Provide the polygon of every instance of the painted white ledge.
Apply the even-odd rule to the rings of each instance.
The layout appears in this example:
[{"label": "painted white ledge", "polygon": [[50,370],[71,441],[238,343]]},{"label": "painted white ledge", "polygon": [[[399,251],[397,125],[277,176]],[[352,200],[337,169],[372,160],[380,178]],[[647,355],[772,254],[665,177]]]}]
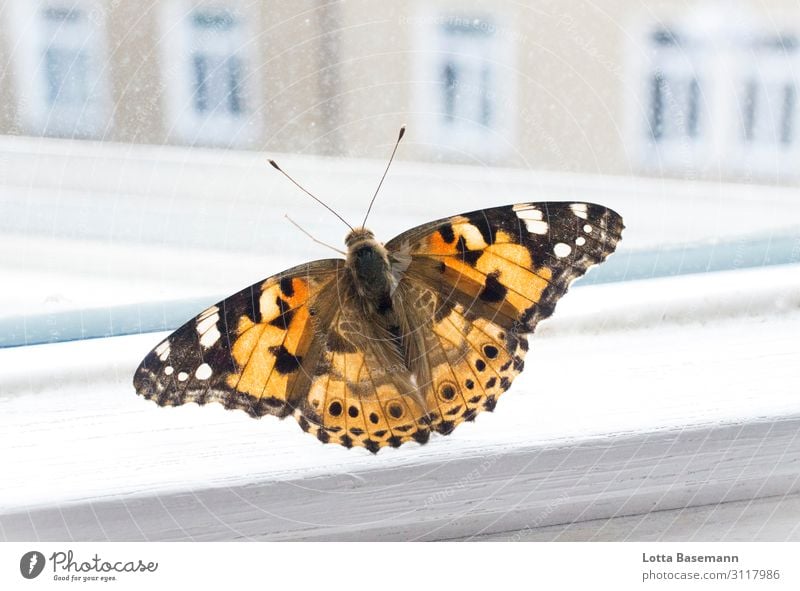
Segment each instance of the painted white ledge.
[{"label": "painted white ledge", "polygon": [[[130,380],[138,361],[161,336],[155,334],[0,350],[0,535],[5,540],[450,539],[513,531],[525,533],[549,526],[800,493],[800,338],[800,266],[777,267],[585,287],[566,295],[556,314],[533,339],[526,369],[492,414],[486,412],[448,437],[434,437],[427,446],[409,445],[377,454],[320,444],[290,421],[255,420],[216,406],[163,409],[134,395]],[[698,526],[696,541],[715,536]]]}]

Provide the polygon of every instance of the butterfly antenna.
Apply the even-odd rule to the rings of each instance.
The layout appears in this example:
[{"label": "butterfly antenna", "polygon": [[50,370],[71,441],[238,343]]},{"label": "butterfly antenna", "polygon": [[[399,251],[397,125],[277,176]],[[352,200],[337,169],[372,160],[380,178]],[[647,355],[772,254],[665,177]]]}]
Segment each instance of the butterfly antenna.
[{"label": "butterfly antenna", "polygon": [[342,255],[347,256],[347,253],[344,252],[326,243],[319,240],[303,228],[293,220],[287,215],[285,215],[285,218],[303,233],[307,236],[314,242],[327,247],[333,250]]},{"label": "butterfly antenna", "polygon": [[395,144],[388,163],[370,203],[363,222],[362,223],[362,227],[364,227],[378,193],[383,183],[396,152],[399,144],[404,135],[406,128],[404,124],[400,129],[398,137]]},{"label": "butterfly antenna", "polygon": [[275,160],[269,159],[270,165],[280,172],[294,184],[304,192],[327,209],[343,222],[347,226],[349,227],[352,232],[355,229],[339,214],[329,206],[322,201],[303,187],[289,175],[279,167]]}]

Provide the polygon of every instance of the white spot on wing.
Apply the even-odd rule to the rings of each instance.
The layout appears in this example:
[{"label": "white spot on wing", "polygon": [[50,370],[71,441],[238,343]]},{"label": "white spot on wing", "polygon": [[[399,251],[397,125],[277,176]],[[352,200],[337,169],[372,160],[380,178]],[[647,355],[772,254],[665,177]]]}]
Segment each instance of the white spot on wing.
[{"label": "white spot on wing", "polygon": [[158,356],[161,361],[165,361],[169,357],[170,349],[170,345],[169,341],[164,341],[155,348],[155,352]]},{"label": "white spot on wing", "polygon": [[198,324],[202,320],[206,318],[219,312],[219,308],[215,305],[208,308],[201,313],[198,317]]},{"label": "white spot on wing", "polygon": [[576,240],[575,242],[577,246],[581,246],[585,245],[586,241],[585,237],[579,236]]},{"label": "white spot on wing", "polygon": [[206,332],[200,337],[200,343],[203,348],[209,348],[217,342],[221,336],[221,334],[216,325],[214,325]]},{"label": "white spot on wing", "polygon": [[200,380],[206,380],[211,376],[213,372],[211,367],[206,363],[204,363],[199,366],[195,372],[195,377]]},{"label": "white spot on wing", "polygon": [[219,339],[221,335],[217,325],[219,318],[218,309],[214,306],[201,314],[198,318],[196,327],[197,331],[200,336],[200,343],[203,348],[208,348],[214,345]]},{"label": "white spot on wing", "polygon": [[164,369],[164,373],[169,376],[170,374],[171,376],[174,372],[174,368],[171,366],[166,366]]},{"label": "white spot on wing", "polygon": [[219,319],[219,315],[215,313],[206,317],[198,318],[197,325],[197,332],[202,335],[207,332],[209,328],[210,328],[217,323]]},{"label": "white spot on wing", "polygon": [[592,232],[592,226],[588,224],[585,224],[583,228],[584,232],[587,233],[587,234]]},{"label": "white spot on wing", "polygon": [[586,204],[580,203],[574,203],[570,205],[570,209],[572,210],[573,214],[582,219],[588,219],[588,209]]},{"label": "white spot on wing", "polygon": [[182,382],[187,380],[188,378],[188,374],[185,372],[179,372],[177,378],[178,376],[178,380]]},{"label": "white spot on wing", "polygon": [[547,222],[541,221],[526,221],[526,227],[529,232],[536,234],[543,235],[547,234],[549,227]]},{"label": "white spot on wing", "polygon": [[567,256],[572,252],[572,248],[568,244],[562,243],[555,243],[553,251],[555,256],[559,258],[563,258]]},{"label": "white spot on wing", "polygon": [[516,205],[512,207],[518,218],[524,222],[528,231],[532,233],[542,235],[547,234],[549,227],[548,223],[543,220],[543,214],[540,210],[528,205]]}]

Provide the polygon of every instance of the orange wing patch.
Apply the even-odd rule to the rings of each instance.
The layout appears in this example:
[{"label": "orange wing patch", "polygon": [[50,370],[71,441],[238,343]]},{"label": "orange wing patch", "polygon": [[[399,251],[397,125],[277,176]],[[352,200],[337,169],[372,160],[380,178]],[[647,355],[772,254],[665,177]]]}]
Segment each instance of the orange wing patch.
[{"label": "orange wing patch", "polygon": [[288,403],[287,395],[290,390],[290,381],[295,379],[304,357],[310,347],[313,336],[313,328],[307,304],[310,292],[308,281],[295,277],[282,281],[265,284],[258,301],[261,321],[257,324],[246,316],[240,317],[231,351],[237,366],[242,369],[227,376],[226,380],[229,387],[256,399],[269,398],[275,405]]},{"label": "orange wing patch", "polygon": [[441,260],[444,266],[442,270],[448,281],[456,287],[465,279],[470,279],[473,285],[483,286],[479,294],[487,302],[502,302],[512,305],[518,315],[540,300],[543,292],[550,284],[552,269],[546,266],[535,268],[529,249],[520,243],[507,231],[498,231],[493,242],[489,245],[477,227],[465,219],[457,218],[451,225],[450,233],[445,236],[439,231],[433,232],[414,249],[414,255],[422,255]]}]

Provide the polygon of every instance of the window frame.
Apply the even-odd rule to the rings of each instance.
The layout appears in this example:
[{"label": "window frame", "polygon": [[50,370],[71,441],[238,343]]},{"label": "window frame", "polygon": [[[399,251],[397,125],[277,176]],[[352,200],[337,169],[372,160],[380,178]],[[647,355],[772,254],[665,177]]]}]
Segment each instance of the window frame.
[{"label": "window frame", "polygon": [[[422,447],[412,444],[371,455],[367,451],[320,444],[289,421],[255,420],[217,405],[159,408],[135,395],[129,379],[141,357],[165,335],[149,334],[1,350],[5,407],[0,423],[12,426],[0,467],[13,478],[0,495],[0,531],[5,540],[113,539],[184,540],[423,539],[438,540],[514,531],[531,533],[551,524],[567,526],[634,514],[644,519],[656,512],[800,493],[794,458],[800,453],[800,405],[790,389],[778,387],[792,377],[786,347],[800,316],[775,302],[791,288],[797,303],[798,275],[773,268],[726,272],[722,281],[707,274],[649,280],[634,288],[618,283],[577,290],[565,298],[557,315],[540,326],[532,341],[541,367],[567,366],[595,351],[589,367],[573,376],[522,374],[496,411]],[[676,374],[690,387],[673,391],[657,382]],[[744,360],[761,373],[742,375],[736,371]],[[720,351],[707,346],[709,333],[727,345]],[[700,540],[715,535],[701,526],[694,533]],[[723,385],[709,379],[709,373],[726,375]],[[776,340],[769,329],[784,327]],[[54,360],[43,369],[42,358]]]},{"label": "window frame", "polygon": [[[800,210],[796,188],[613,177],[398,161],[369,225],[383,238],[444,215],[505,203],[515,198],[598,201],[619,210],[627,226],[619,252],[586,276],[591,280],[630,251],[651,248],[650,263],[688,259],[685,246],[699,240],[715,253],[722,248],[712,237],[734,236],[733,270],[644,280],[574,286],[535,333],[526,368],[493,415],[487,413],[423,448],[384,449],[379,455],[322,444],[300,431],[291,419],[256,421],[218,406],[160,408],[135,396],[131,379],[138,363],[164,335],[152,333],[0,349],[0,435],[10,442],[0,464],[11,485],[0,489],[0,535],[10,539],[185,539],[412,538],[448,538],[575,522],[800,491],[794,459],[800,451],[798,399],[784,385],[792,382],[793,323],[775,340],[767,329],[800,319],[800,241],[787,243],[793,267],[746,268],[748,232],[764,232],[773,246],[776,230]],[[0,218],[0,241],[16,269],[24,251],[24,273],[43,273],[47,288],[36,291],[20,280],[14,294],[46,314],[49,294],[69,295],[64,274],[86,277],[93,295],[115,278],[125,286],[114,295],[101,295],[99,304],[112,322],[161,316],[175,326],[203,308],[198,301],[175,318],[163,303],[171,287],[214,277],[228,294],[282,269],[328,254],[273,213],[301,206],[322,222],[310,232],[326,240],[345,231],[310,200],[298,199],[296,187],[265,169],[263,153],[129,145],[4,136],[0,141],[7,173],[0,178],[9,214]],[[367,200],[353,194],[353,186],[374,188],[374,174],[384,163],[284,154],[279,161],[310,186],[324,182],[332,195],[351,195],[335,205],[346,219],[358,219]],[[119,319],[108,306],[122,303],[115,295],[165,287],[149,311],[140,306]],[[664,393],[665,376],[682,376],[690,387]],[[70,308],[73,325],[89,328],[84,309]],[[776,261],[772,245],[756,264]],[[501,421],[522,417],[515,431]],[[690,349],[710,361],[675,353]],[[344,527],[330,515],[354,517]],[[622,279],[636,266],[622,264]],[[599,405],[581,414],[581,403]],[[710,385],[716,398],[703,399]],[[564,400],[561,414],[551,410]]]}]

